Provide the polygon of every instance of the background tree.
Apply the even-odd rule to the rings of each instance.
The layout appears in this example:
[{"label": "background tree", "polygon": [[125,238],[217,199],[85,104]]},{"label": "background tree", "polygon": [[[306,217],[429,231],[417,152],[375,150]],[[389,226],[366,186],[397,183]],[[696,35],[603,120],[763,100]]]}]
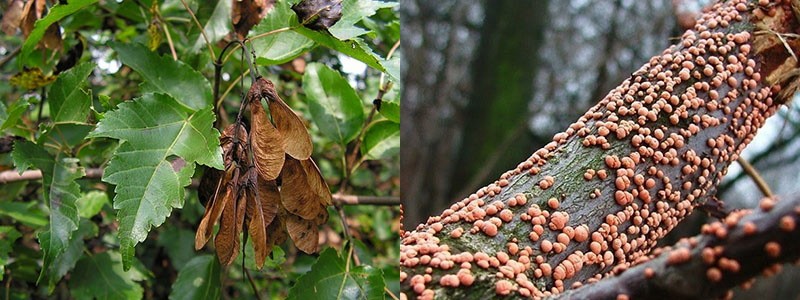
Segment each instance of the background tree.
[{"label": "background tree", "polygon": [[[3,1],[2,5],[0,109],[0,248],[0,293],[4,299],[57,298],[175,298],[208,299],[229,298],[309,298],[330,297],[383,298],[398,295],[397,242],[399,179],[399,23],[394,2],[350,0],[336,2],[310,1],[291,9],[298,1],[33,1]],[[334,205],[326,210],[332,217],[320,227],[290,228],[287,240],[310,240],[304,250],[320,247],[319,253],[305,254],[290,241],[280,243],[284,224],[266,229],[268,237],[279,240],[261,268],[257,268],[252,238],[242,237],[242,251],[229,267],[210,254],[214,243],[199,252],[194,250],[195,230],[203,214],[202,190],[210,190],[202,175],[223,167],[219,138],[221,129],[235,121],[255,71],[275,83],[275,90],[304,121],[314,144],[313,156],[332,192]],[[324,11],[323,19],[298,17],[302,10]],[[243,38],[248,51],[233,42]]]},{"label": "background tree", "polygon": [[[570,18],[561,18],[551,21],[549,26],[562,29],[561,34],[549,36],[538,55],[550,55],[551,60],[541,59],[546,66],[549,61],[553,61],[550,76],[542,76],[538,72],[535,86],[542,87],[536,91],[552,89],[553,93],[568,96],[571,92],[574,97],[533,97],[531,107],[540,112],[529,119],[531,131],[541,128],[548,130],[567,127],[569,123],[552,126],[563,116],[564,121],[573,122],[585,109],[580,106],[581,101],[587,106],[601,97],[608,90],[624,78],[630,76],[634,69],[630,68],[626,70],[620,67],[629,64],[634,68],[646,62],[648,58],[666,45],[668,38],[681,35],[682,31],[678,29],[678,21],[685,19],[684,14],[696,12],[702,3],[684,3],[689,1],[635,3],[624,1],[594,2],[590,5],[580,1],[573,3],[566,1],[554,9],[554,4],[550,4],[551,12],[556,11],[560,14],[577,13]],[[753,207],[756,200],[760,198],[760,193],[755,188],[745,193],[740,193],[734,197],[732,193],[721,192],[717,195],[732,207]],[[686,220],[687,226],[675,230],[676,236],[688,236],[696,234],[704,220],[691,221]],[[609,39],[600,38],[599,41],[615,41],[614,35],[618,35],[616,42],[605,43],[601,42],[590,43],[587,45],[569,42],[572,39],[583,39],[597,41],[596,36],[605,36]],[[784,107],[778,112],[777,123],[788,123],[792,122],[781,120],[782,116],[790,116],[796,113],[791,107]],[[590,98],[578,94],[588,95],[593,91],[598,92],[597,88],[582,88],[586,86],[594,87],[594,83],[614,83],[608,87],[600,89],[600,94]],[[608,14],[629,16],[623,22],[613,23],[609,27]],[[600,24],[591,27],[587,19],[591,18],[595,9],[597,14],[602,17]],[[492,159],[468,158],[463,161],[472,161],[485,165],[491,165]],[[413,199],[426,199],[422,202],[436,202],[423,198],[408,198],[406,210],[415,210]],[[572,66],[582,63],[590,66],[595,65],[599,69],[572,69]],[[798,185],[788,183],[781,187],[790,194]],[[451,199],[447,203],[465,198],[467,194],[450,194]],[[601,80],[611,76],[598,76],[607,73],[615,74],[621,78],[607,81]],[[479,124],[494,115],[487,114],[467,120],[480,120]],[[777,120],[770,120],[761,134],[769,137],[770,123]],[[559,40],[566,41],[561,43],[561,48],[553,47],[554,51],[547,51],[549,43],[559,45]],[[646,32],[661,32],[662,39],[650,37]],[[582,56],[583,51],[594,53],[611,52],[608,54]],[[544,141],[549,143],[552,131],[544,135]],[[405,223],[406,228],[412,228],[417,224],[411,221]],[[436,181],[428,181],[428,187],[434,185],[447,179]],[[504,167],[500,166],[500,171],[512,168],[515,164],[510,164]],[[575,30],[566,32],[563,28],[569,28],[573,21]],[[663,243],[671,244],[676,238],[666,238]],[[492,3],[485,6],[487,10],[498,8]],[[751,148],[758,148],[762,142],[756,140]],[[506,129],[504,133],[493,133],[498,137],[513,130]],[[664,9],[648,9],[649,4],[663,8]],[[600,28],[615,28],[602,34]],[[438,210],[427,211],[427,215],[438,214]],[[526,147],[528,152],[536,148],[523,144],[522,147]],[[415,149],[424,149],[424,146],[419,145],[408,147]],[[694,213],[691,217],[701,217],[705,214]],[[557,111],[555,115],[546,114],[548,110]],[[467,193],[476,190],[470,187],[464,189]],[[729,172],[735,176],[738,172],[735,168]],[[739,202],[737,198],[746,198],[748,202]],[[505,154],[514,152],[499,150],[498,153]],[[488,178],[496,178],[500,173],[499,171]],[[495,148],[502,148],[502,144],[494,143]],[[673,16],[672,4],[677,7]],[[524,158],[514,158],[514,162],[520,161]],[[757,286],[766,280],[757,280]],[[420,131],[416,134],[424,135],[426,131]],[[567,59],[557,59],[559,54]],[[464,183],[464,179],[452,182]],[[640,57],[638,62],[631,57]],[[749,184],[748,180],[737,181]],[[438,106],[426,108],[436,110]],[[660,16],[651,15],[667,12]],[[743,157],[750,157],[746,151]],[[628,43],[632,39],[639,42]],[[604,57],[607,59],[594,59],[597,57]],[[468,144],[461,148],[471,148]],[[450,245],[459,250],[457,245]],[[473,133],[466,130],[464,134]],[[565,78],[559,81],[554,78]],[[521,143],[510,143],[515,146]],[[484,173],[492,174],[484,169]],[[488,15],[484,21],[489,21]],[[405,157],[404,151],[404,161],[409,161]],[[410,173],[406,176],[416,176]],[[406,76],[415,76],[407,73]],[[617,59],[615,55],[621,55]],[[542,66],[536,66],[541,70]],[[774,289],[769,293],[775,293]]]}]

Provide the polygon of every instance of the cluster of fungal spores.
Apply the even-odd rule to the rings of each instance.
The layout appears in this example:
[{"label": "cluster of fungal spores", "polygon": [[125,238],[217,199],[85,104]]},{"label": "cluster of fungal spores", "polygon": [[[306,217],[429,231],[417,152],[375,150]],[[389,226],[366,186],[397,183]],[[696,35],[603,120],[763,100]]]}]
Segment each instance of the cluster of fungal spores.
[{"label": "cluster of fungal spores", "polygon": [[[708,203],[727,168],[754,137],[756,132],[786,99],[780,91],[793,87],[782,74],[789,72],[782,66],[798,64],[784,45],[753,30],[755,24],[795,24],[790,1],[777,1],[764,5],[741,0],[715,3],[676,44],[654,57],[563,132],[556,134],[551,142],[497,180],[430,219],[415,230],[403,233],[401,248],[401,281],[405,295],[425,299],[452,294],[457,288],[470,290],[469,296],[512,295],[537,298],[545,297],[600,280],[647,260],[660,239],[697,208]],[[491,295],[472,289],[479,275],[495,289]],[[773,32],[788,32],[785,28],[774,27]],[[779,51],[767,57],[764,52]],[[755,11],[767,11],[760,17]]]},{"label": "cluster of fungal spores", "polygon": [[[234,261],[240,249],[240,235],[245,227],[254,247],[256,264],[260,268],[274,245],[282,243],[288,235],[299,249],[307,253],[316,252],[318,247],[318,226],[326,222],[328,217],[326,206],[332,205],[332,199],[328,186],[311,156],[313,146],[309,135],[302,121],[277,94],[272,83],[259,76],[249,90],[246,99],[250,108],[250,133],[241,118],[223,130],[220,140],[223,151],[224,171],[211,170],[201,183],[201,194],[207,194],[206,210],[196,233],[195,248],[200,249],[207,243],[213,233],[214,224],[220,219],[220,226],[214,241],[217,255],[222,265],[228,265]],[[261,102],[262,98],[266,98],[274,126],[268,117]]]}]

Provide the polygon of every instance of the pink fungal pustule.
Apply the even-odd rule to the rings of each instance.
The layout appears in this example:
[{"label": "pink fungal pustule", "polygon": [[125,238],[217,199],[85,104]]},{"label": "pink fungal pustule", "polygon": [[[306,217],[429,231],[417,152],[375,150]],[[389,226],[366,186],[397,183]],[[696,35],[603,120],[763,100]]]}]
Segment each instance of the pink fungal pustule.
[{"label": "pink fungal pustule", "polygon": [[[470,286],[478,277],[477,272],[493,274],[497,295],[517,295],[538,298],[601,279],[584,274],[612,274],[649,259],[658,241],[710,196],[706,191],[719,183],[729,163],[736,159],[764,122],[778,108],[776,97],[783,87],[766,81],[777,63],[757,56],[760,50],[753,42],[760,37],[746,31],[749,26],[732,26],[741,22],[755,22],[777,9],[787,10],[786,1],[772,5],[759,16],[760,7],[753,13],[745,0],[733,0],[715,4],[692,28],[683,34],[680,42],[649,61],[563,132],[556,134],[551,142],[491,184],[453,205],[440,216],[433,217],[415,230],[401,233],[401,280],[409,297],[431,298],[434,289]],[[701,250],[707,278],[714,283],[740,267],[737,261],[725,258],[721,250],[710,247]],[[718,240],[733,239],[740,225],[745,236],[756,235],[760,229],[752,222],[731,218],[703,229]],[[456,242],[473,241],[501,245],[488,254],[479,252],[464,256],[441,244],[443,240]],[[668,265],[680,265],[692,258],[690,248],[676,248],[667,253]],[[764,244],[764,253],[771,257],[780,256],[781,248],[777,241]],[[795,217],[781,218],[780,229],[788,233],[796,230]],[[580,183],[594,186],[588,192],[572,193],[573,173]],[[759,205],[759,210],[767,212],[776,207],[775,199],[764,198]],[[424,275],[436,278],[416,277],[414,270],[431,270]],[[568,159],[551,159],[573,150]],[[644,276],[655,277],[655,271],[649,269]]]}]

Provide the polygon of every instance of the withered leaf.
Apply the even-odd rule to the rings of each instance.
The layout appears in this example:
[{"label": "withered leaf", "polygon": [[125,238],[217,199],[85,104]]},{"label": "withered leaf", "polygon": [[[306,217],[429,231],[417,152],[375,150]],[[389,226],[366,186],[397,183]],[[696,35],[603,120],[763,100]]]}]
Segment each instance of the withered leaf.
[{"label": "withered leaf", "polygon": [[282,186],[280,191],[281,197],[281,202],[288,212],[308,220],[315,219],[322,212],[327,213],[323,204],[324,200],[310,184],[309,179],[310,177],[306,172],[301,162],[288,156],[281,174],[282,182]]},{"label": "withered leaf", "polygon": [[323,177],[312,157],[307,160],[301,160],[300,162],[307,176],[307,180],[310,188],[314,193],[318,195],[323,205],[328,206],[333,204],[331,195],[329,187]]},{"label": "withered leaf", "polygon": [[256,177],[256,185],[257,189],[247,190],[247,206],[246,211],[249,218],[248,231],[254,247],[256,264],[259,269],[263,266],[266,257],[271,251],[272,246],[267,243],[267,228],[274,219],[277,213],[280,195],[274,181],[267,182]]},{"label": "withered leaf", "polygon": [[2,22],[1,24],[3,32],[7,35],[14,35],[19,27],[23,16],[23,12],[25,4],[22,0],[12,0],[9,4],[7,10],[3,14]]},{"label": "withered leaf", "polygon": [[265,181],[260,179],[257,183],[257,200],[261,203],[261,207],[265,225],[268,225],[274,221],[280,206],[280,193],[277,184],[273,181]]},{"label": "withered leaf", "polygon": [[30,69],[26,68],[20,72],[12,76],[9,81],[13,85],[22,87],[31,90],[37,89],[41,87],[45,86],[51,83],[57,79],[57,76],[49,75],[44,75],[41,69],[36,67]]},{"label": "withered leaf", "polygon": [[[235,191],[231,193],[232,197],[225,202],[221,217],[219,231],[215,237],[214,241],[219,262],[224,266],[230,265],[238,254],[239,248],[239,240],[238,231],[240,230],[241,226],[237,226],[237,201],[238,193]],[[238,189],[238,185],[233,188]]]},{"label": "withered leaf", "polygon": [[283,219],[286,223],[286,228],[289,235],[295,244],[297,248],[304,252],[309,254],[317,252],[319,241],[318,227],[313,220],[307,220],[291,213],[286,213]]},{"label": "withered leaf", "polygon": [[270,250],[274,245],[279,245],[286,241],[287,237],[287,231],[286,233],[285,222],[281,219],[283,218],[279,212],[267,228],[267,246]]},{"label": "withered leaf", "polygon": [[277,94],[273,87],[270,91],[270,97],[268,97],[268,105],[275,124],[283,139],[284,150],[291,156],[300,160],[306,160],[311,156],[313,149],[313,145],[308,130],[301,119],[294,112]]},{"label": "withered leaf", "polygon": [[274,0],[233,0],[232,11],[232,19],[236,33],[240,39],[244,39],[252,27],[260,22],[274,5]]},{"label": "withered leaf", "polygon": [[342,18],[342,0],[304,0],[294,5],[290,8],[298,15],[298,20],[305,26],[314,30],[326,30],[332,26]]},{"label": "withered leaf", "polygon": [[251,144],[256,168],[260,176],[265,180],[269,181],[277,178],[284,163],[284,150],[281,144],[282,139],[281,134],[273,125],[270,121],[260,102],[257,97],[251,104]]},{"label": "withered leaf", "polygon": [[[198,250],[204,246],[210,238],[213,232],[213,228],[220,216],[227,207],[229,202],[235,202],[236,193],[233,181],[237,180],[239,172],[237,168],[229,168],[224,177],[219,180],[217,184],[213,195],[206,204],[205,211],[197,230],[195,241],[195,249]],[[215,246],[217,242],[215,238]]]}]

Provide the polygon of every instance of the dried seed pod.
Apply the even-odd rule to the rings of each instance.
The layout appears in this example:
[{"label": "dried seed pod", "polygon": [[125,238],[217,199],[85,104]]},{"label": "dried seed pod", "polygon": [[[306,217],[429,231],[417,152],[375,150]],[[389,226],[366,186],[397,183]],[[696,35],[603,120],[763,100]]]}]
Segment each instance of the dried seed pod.
[{"label": "dried seed pod", "polygon": [[277,94],[272,88],[269,94],[268,101],[269,109],[278,130],[281,134],[283,140],[282,144],[286,153],[299,160],[305,160],[310,158],[313,149],[313,145],[309,133],[303,122],[294,112]]},{"label": "dried seed pod", "polygon": [[207,203],[204,214],[198,227],[195,239],[195,249],[199,250],[207,243],[213,233],[213,228],[219,218],[228,204],[226,203],[234,201],[235,193],[234,189],[237,181],[239,172],[238,168],[232,167],[226,171],[224,178],[220,178],[216,186],[213,196]]},{"label": "dried seed pod", "polygon": [[307,220],[300,217],[287,211],[283,210],[282,218],[286,224],[286,230],[298,249],[306,253],[315,253],[318,248],[318,228],[313,220]]},{"label": "dried seed pod", "polygon": [[278,211],[280,200],[280,195],[277,187],[274,181],[268,181],[260,180],[256,177],[257,181],[254,186],[246,191],[247,201],[246,208],[246,212],[249,218],[248,231],[254,247],[255,253],[255,259],[257,267],[261,268],[267,255],[271,252],[272,245],[268,245],[267,240],[267,228],[273,221]]},{"label": "dried seed pod", "polygon": [[221,264],[226,266],[232,263],[238,254],[239,248],[239,240],[237,227],[241,228],[241,226],[237,226],[236,218],[237,206],[235,198],[238,196],[238,184],[235,184],[231,190],[226,194],[226,198],[231,194],[231,199],[225,199],[221,215],[220,228],[214,240],[214,242],[218,258]]},{"label": "dried seed pod", "polygon": [[289,212],[302,218],[308,220],[318,218],[319,214],[323,213],[327,214],[325,207],[326,203],[330,198],[324,198],[324,193],[329,197],[331,196],[318,171],[313,163],[310,165],[316,173],[307,174],[308,169],[304,167],[302,162],[287,156],[281,175],[282,181],[282,186],[280,191],[282,204]]},{"label": "dried seed pod", "polygon": [[[259,98],[251,98],[251,128],[250,139],[256,168],[260,176],[267,181],[276,179],[280,173],[284,163],[284,152],[282,142],[281,134],[273,125],[269,120],[260,102]],[[253,87],[257,87],[254,83]]]}]

